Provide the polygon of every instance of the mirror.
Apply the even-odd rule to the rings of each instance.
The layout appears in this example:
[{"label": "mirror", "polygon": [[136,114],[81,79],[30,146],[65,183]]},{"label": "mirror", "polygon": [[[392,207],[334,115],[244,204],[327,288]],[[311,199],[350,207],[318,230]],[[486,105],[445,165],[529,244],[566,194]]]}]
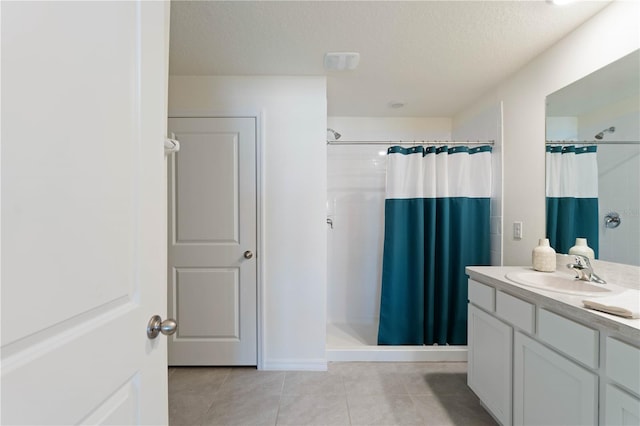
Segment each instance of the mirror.
[{"label": "mirror", "polygon": [[[547,233],[553,227],[570,227],[586,218],[587,213],[577,213],[573,210],[572,216],[561,218],[554,225],[556,207],[549,201],[554,197],[564,197],[568,194],[553,194],[553,187],[564,187],[559,192],[565,191],[567,182],[558,183],[557,162],[550,151],[563,149],[563,153],[570,151],[572,146],[577,147],[576,151],[594,151],[595,161],[590,162],[592,171],[578,171],[578,161],[569,160],[571,172],[566,172],[571,185],[585,183],[587,188],[580,191],[594,192],[596,210],[587,221],[594,233],[596,257],[603,260],[640,266],[640,53],[639,49],[628,55],[547,96],[546,100],[547,178]],[[589,191],[596,186],[598,191]],[[585,235],[573,235],[581,238]]]}]

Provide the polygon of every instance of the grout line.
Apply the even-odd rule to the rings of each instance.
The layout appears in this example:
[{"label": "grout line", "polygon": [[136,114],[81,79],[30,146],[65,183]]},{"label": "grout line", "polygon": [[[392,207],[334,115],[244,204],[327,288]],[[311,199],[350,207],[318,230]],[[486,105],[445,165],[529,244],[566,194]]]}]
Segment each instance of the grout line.
[{"label": "grout line", "polygon": [[282,383],[279,396],[275,419],[274,426],[277,426],[281,407],[284,390],[284,386],[287,378],[287,375],[291,372],[285,371],[284,374]]},{"label": "grout line", "polygon": [[346,393],[346,388],[345,390],[345,402],[347,407],[347,411],[349,423],[349,425],[351,425],[353,424],[351,416],[351,410],[350,408],[348,395]]}]

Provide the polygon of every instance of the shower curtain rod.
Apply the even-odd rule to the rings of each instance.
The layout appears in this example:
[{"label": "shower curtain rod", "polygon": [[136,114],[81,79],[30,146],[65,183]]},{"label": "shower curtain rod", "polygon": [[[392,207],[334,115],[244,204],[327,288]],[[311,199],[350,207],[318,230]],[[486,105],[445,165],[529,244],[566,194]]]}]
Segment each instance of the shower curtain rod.
[{"label": "shower curtain rod", "polygon": [[371,141],[363,140],[341,141],[331,141],[327,140],[327,145],[399,145],[406,144],[417,145],[421,144],[444,145],[493,145],[495,141],[494,140],[482,141],[458,141],[436,140],[407,140],[385,141]]},{"label": "shower curtain rod", "polygon": [[585,141],[587,140],[581,141],[551,141],[547,140],[545,145],[573,145],[577,144],[594,145],[640,145],[640,141]]}]

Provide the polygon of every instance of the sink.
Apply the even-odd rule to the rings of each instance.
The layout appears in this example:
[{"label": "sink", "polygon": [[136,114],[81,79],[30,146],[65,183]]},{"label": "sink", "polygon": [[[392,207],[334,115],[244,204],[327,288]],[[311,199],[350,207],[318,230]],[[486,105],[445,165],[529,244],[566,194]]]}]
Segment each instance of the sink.
[{"label": "sink", "polygon": [[556,272],[550,273],[530,270],[508,272],[506,278],[518,284],[533,287],[544,290],[568,294],[587,296],[594,297],[612,295],[612,288],[607,288],[607,284],[602,285],[579,280],[569,274]]}]

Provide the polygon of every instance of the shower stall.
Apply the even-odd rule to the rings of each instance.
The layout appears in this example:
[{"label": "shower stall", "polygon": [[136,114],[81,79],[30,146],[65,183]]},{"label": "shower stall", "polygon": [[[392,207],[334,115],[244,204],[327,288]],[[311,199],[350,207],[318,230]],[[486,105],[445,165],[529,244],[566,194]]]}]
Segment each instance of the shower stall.
[{"label": "shower stall", "polygon": [[327,145],[327,164],[328,176],[327,199],[328,266],[327,357],[330,361],[466,361],[466,346],[377,346],[377,338],[380,304],[384,227],[385,183],[388,145],[372,143],[336,143]]}]

